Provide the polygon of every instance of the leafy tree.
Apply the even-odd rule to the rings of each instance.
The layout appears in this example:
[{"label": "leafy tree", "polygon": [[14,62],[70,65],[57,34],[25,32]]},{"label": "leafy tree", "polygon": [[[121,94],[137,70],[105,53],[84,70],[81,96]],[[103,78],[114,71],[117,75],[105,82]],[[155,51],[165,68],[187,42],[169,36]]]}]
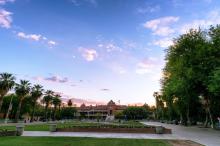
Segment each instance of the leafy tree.
[{"label": "leafy tree", "polygon": [[201,107],[204,109],[206,117],[206,125],[208,121],[208,118],[211,123],[212,128],[214,126],[213,119],[215,117],[214,110],[219,103],[218,95],[218,69],[220,66],[220,26],[215,27],[211,26],[209,30],[203,31],[201,29],[195,30],[191,30],[187,33],[179,36],[178,38],[174,39],[174,45],[170,46],[166,51],[166,63],[165,67],[163,71],[164,75],[161,81],[162,88],[161,92],[163,101],[167,104],[168,112],[170,117],[170,121],[175,115],[175,114],[179,115],[181,120],[185,119],[185,116],[189,124],[198,119],[199,119],[199,112],[202,112]]},{"label": "leafy tree", "polygon": [[17,84],[15,88],[15,92],[18,97],[19,103],[18,101],[18,106],[15,118],[15,120],[17,123],[20,115],[20,114],[22,102],[29,94],[30,93],[30,89],[31,89],[29,81],[24,80],[20,80],[20,84]]},{"label": "leafy tree", "polygon": [[0,113],[1,111],[1,110],[3,102],[3,97],[12,89],[15,84],[15,78],[12,74],[6,73],[1,73],[0,76]]},{"label": "leafy tree", "polygon": [[147,110],[145,108],[141,107],[128,107],[123,111],[123,115],[124,114],[126,118],[130,120],[130,119],[134,120],[147,118],[148,114]]},{"label": "leafy tree", "polygon": [[125,116],[122,111],[117,112],[115,114],[115,118],[120,120],[125,118]]},{"label": "leafy tree", "polygon": [[217,69],[213,71],[213,73],[210,77],[210,81],[208,87],[210,92],[214,93],[215,95],[219,95],[220,93],[220,68],[217,68]]},{"label": "leafy tree", "polygon": [[78,110],[74,107],[63,107],[61,111],[61,118],[64,119],[70,119],[74,118],[75,115],[77,111]]}]

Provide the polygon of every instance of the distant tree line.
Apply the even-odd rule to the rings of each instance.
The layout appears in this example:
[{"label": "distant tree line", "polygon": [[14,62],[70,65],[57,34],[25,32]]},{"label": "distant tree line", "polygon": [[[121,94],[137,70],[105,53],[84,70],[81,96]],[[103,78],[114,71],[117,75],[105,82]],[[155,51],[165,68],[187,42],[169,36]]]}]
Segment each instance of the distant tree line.
[{"label": "distant tree line", "polygon": [[181,35],[174,40],[174,44],[170,46],[166,51],[166,64],[163,70],[163,76],[161,80],[161,84],[162,88],[160,92],[155,92],[154,96],[156,100],[156,118],[162,120],[178,120],[185,125],[190,124],[194,124],[198,121],[203,122],[205,126],[208,126],[208,122],[211,127],[214,127],[215,122],[217,122],[217,117],[220,117],[220,25],[215,26],[211,26],[209,29],[205,30],[200,29],[196,30],[191,29],[188,33]]},{"label": "distant tree line", "polygon": [[117,119],[126,120],[135,120],[150,119],[154,119],[155,107],[153,106],[151,107],[146,104],[142,105],[144,106],[130,106],[128,107],[124,110],[120,112],[118,112],[115,114],[115,118]]},{"label": "distant tree line", "polygon": [[[74,117],[76,112],[76,108],[72,106],[72,102],[70,106],[70,103],[72,101],[68,101],[68,107],[63,106],[62,102],[61,97],[60,95],[50,90],[44,91],[43,87],[40,85],[35,85],[31,86],[30,82],[25,80],[20,80],[19,84],[15,82],[15,76],[9,73],[1,73],[0,76],[0,109],[1,117],[6,119],[8,118],[13,119],[16,123],[24,114],[30,115],[30,121],[33,122],[38,116],[41,120],[45,121],[52,120],[56,120],[66,118],[72,118]],[[7,94],[11,91],[12,91],[13,89],[14,93]]]}]

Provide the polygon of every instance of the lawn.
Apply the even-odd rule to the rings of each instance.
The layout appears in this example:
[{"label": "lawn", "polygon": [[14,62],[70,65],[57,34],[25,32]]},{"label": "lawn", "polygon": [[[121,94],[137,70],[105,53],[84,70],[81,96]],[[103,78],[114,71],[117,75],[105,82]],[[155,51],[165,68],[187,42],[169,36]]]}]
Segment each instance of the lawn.
[{"label": "lawn", "polygon": [[[62,128],[85,127],[117,127],[130,127],[143,128],[147,126],[141,123],[133,121],[128,121],[121,123],[117,123],[115,122],[107,124],[100,123],[88,122],[75,121],[71,121],[71,122],[60,123],[60,121],[57,125],[57,128]],[[45,124],[36,124],[26,125],[24,130],[27,131],[49,131],[49,127],[47,123],[43,123]],[[15,126],[0,126],[0,129],[15,130]]]},{"label": "lawn", "polygon": [[158,140],[130,139],[114,139],[104,138],[106,139],[98,138],[87,138],[67,137],[0,137],[0,146],[172,146],[165,140]]}]

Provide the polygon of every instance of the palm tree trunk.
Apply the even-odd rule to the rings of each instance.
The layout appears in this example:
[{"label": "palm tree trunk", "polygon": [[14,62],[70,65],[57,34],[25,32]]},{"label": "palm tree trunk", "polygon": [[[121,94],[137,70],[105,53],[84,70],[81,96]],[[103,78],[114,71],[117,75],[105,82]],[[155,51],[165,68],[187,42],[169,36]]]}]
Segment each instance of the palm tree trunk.
[{"label": "palm tree trunk", "polygon": [[34,102],[33,107],[33,109],[31,117],[31,122],[35,121],[34,120],[34,116],[35,112],[36,102]]},{"label": "palm tree trunk", "polygon": [[1,113],[1,109],[3,104],[3,96],[0,95],[0,111]]},{"label": "palm tree trunk", "polygon": [[15,118],[15,122],[17,123],[19,119],[20,113],[22,103],[22,99],[21,101],[20,99],[18,107]]},{"label": "palm tree trunk", "polygon": [[47,115],[48,105],[46,105],[45,108],[45,121],[47,121]]},{"label": "palm tree trunk", "polygon": [[53,120],[56,120],[56,111],[57,107],[55,105],[54,109]]}]

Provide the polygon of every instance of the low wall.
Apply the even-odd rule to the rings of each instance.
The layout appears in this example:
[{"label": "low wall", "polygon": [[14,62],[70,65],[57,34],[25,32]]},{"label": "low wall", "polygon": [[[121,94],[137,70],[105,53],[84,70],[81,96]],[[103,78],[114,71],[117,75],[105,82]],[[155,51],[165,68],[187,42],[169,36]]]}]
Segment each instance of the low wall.
[{"label": "low wall", "polygon": [[[155,127],[143,128],[94,128],[96,127],[88,128],[79,128],[76,127],[72,128],[57,128],[56,131],[61,132],[97,132],[114,133],[141,133],[152,134],[156,134],[156,132]],[[164,127],[164,132],[162,133],[167,134],[172,134],[171,129],[165,129]]]},{"label": "low wall", "polygon": [[0,131],[0,137],[5,136],[16,136],[16,131]]}]

